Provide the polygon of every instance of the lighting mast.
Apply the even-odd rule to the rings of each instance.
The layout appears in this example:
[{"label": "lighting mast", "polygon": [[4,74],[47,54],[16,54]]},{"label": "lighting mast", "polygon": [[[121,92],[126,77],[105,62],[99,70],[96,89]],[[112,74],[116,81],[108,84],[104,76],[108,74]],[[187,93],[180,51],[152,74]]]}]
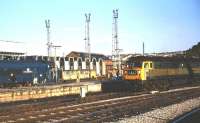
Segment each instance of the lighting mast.
[{"label": "lighting mast", "polygon": [[91,50],[90,37],[89,33],[90,29],[89,31],[90,18],[91,14],[89,13],[90,14],[85,14],[86,19],[85,22],[85,50],[88,54],[89,61],[91,61]]},{"label": "lighting mast", "polygon": [[123,49],[119,49],[118,33],[118,9],[114,10],[113,11],[113,24],[112,33],[113,31],[112,38],[112,53],[113,69],[119,70],[118,71],[119,73],[117,74],[121,74],[121,62],[120,53],[122,50]]},{"label": "lighting mast", "polygon": [[51,55],[51,52],[52,48],[51,50],[52,46],[52,42],[50,40],[50,20],[45,20],[46,27],[47,31],[47,51],[48,59]]}]

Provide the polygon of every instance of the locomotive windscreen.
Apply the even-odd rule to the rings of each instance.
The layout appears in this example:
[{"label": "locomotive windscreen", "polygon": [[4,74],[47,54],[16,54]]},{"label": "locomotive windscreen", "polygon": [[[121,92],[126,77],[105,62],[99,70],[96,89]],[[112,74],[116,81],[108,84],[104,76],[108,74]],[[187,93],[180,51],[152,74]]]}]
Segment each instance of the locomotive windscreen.
[{"label": "locomotive windscreen", "polygon": [[142,62],[130,62],[126,65],[128,65],[128,67],[142,67]]}]

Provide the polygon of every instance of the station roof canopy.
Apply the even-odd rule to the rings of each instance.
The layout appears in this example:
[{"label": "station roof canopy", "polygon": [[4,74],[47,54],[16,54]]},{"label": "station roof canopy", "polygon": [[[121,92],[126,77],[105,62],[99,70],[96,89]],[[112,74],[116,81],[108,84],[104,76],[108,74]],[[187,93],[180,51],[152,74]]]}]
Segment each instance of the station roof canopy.
[{"label": "station roof canopy", "polygon": [[25,53],[14,52],[10,52],[0,51],[0,56],[21,56],[25,54]]}]

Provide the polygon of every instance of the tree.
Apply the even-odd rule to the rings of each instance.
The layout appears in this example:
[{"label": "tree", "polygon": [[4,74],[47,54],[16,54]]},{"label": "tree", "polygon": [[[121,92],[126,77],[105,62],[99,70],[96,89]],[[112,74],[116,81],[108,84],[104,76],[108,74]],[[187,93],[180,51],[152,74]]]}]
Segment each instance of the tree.
[{"label": "tree", "polygon": [[199,43],[193,46],[193,47],[186,51],[186,56],[189,57],[196,57],[200,58],[200,41]]}]

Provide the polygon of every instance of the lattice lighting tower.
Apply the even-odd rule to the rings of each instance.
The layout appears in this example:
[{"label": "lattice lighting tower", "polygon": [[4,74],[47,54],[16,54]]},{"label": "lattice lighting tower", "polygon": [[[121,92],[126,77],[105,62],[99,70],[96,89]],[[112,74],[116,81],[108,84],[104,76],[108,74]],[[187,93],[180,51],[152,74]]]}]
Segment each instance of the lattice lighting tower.
[{"label": "lattice lighting tower", "polygon": [[49,58],[51,56],[52,44],[51,40],[50,39],[50,20],[45,20],[46,27],[47,31],[47,52]]},{"label": "lattice lighting tower", "polygon": [[121,72],[121,64],[120,53],[121,49],[119,49],[118,33],[118,19],[117,21],[118,17],[118,9],[114,10],[113,11],[113,21],[112,34],[113,32],[112,37],[112,57],[113,65],[113,69],[117,69],[119,72],[120,74]]},{"label": "lattice lighting tower", "polygon": [[90,14],[85,14],[86,19],[85,22],[85,40],[84,38],[85,42],[85,50],[88,54],[89,61],[91,61],[91,48],[90,39],[89,30],[90,32],[89,28],[90,30],[89,26],[90,22],[90,18],[91,14],[89,13]]}]

